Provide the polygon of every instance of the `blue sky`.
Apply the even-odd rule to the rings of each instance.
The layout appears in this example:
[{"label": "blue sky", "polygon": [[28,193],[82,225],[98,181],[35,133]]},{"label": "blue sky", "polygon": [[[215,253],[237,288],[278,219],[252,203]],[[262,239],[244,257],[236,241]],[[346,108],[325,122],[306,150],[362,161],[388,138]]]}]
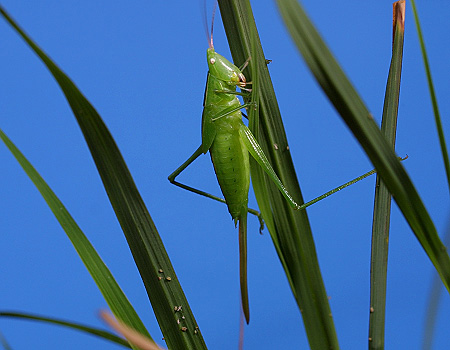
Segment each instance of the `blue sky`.
[{"label": "blue sky", "polygon": [[[206,341],[210,349],[230,349],[238,345],[239,297],[237,233],[225,207],[170,185],[166,177],[200,145],[200,125],[206,70],[206,47],[201,2],[162,2],[100,3],[89,1],[46,1],[32,2],[4,0],[2,5],[73,80],[99,112],[117,142],[162,237]],[[157,341],[162,337],[125,241],[79,129],[63,95],[48,71],[4,21],[0,21],[2,48],[0,55],[0,127],[16,143],[61,199],[105,261]],[[0,145],[0,223],[2,230],[0,237],[0,309],[19,310],[100,325],[96,312],[107,305],[60,227],[38,192],[6,149]],[[304,196],[308,200],[372,168],[369,161],[312,78],[286,32],[272,1],[262,0],[253,7],[266,57],[273,61],[269,66],[288,136],[289,145]],[[342,349],[366,348],[368,334],[370,241],[374,185],[374,176],[308,209],[321,267]],[[302,3],[377,120],[380,120],[390,57],[392,2],[308,1]],[[397,154],[410,156],[404,163],[440,233],[448,220],[449,198],[410,5],[407,1],[405,48],[397,139]],[[260,237],[257,220],[249,218],[249,286],[252,321],[246,329],[246,349],[306,349],[308,345],[300,315],[267,231]],[[419,349],[433,268],[396,206],[393,204],[390,243],[386,336],[386,349]],[[450,54],[447,41],[449,2],[417,1],[446,133],[450,135],[448,87]],[[0,319],[0,331],[15,349],[77,349],[81,348],[120,349],[109,343],[62,328],[30,322]],[[219,190],[208,155],[202,157],[181,176],[184,182],[217,194]],[[445,294],[438,320],[435,349],[447,348],[450,324],[443,318],[450,308],[449,297]],[[216,20],[214,44],[217,51],[230,57],[221,21]],[[256,206],[252,193],[249,202]]]}]

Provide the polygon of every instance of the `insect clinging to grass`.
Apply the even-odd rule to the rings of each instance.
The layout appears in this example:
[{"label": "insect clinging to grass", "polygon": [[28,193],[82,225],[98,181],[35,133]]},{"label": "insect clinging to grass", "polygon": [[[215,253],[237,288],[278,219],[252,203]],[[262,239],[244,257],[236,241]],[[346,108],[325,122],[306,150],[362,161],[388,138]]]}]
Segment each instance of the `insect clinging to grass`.
[{"label": "insect clinging to grass", "polygon": [[237,87],[249,93],[251,90],[242,71],[247,66],[249,59],[240,69],[215,51],[213,44],[213,32],[214,14],[211,29],[211,34],[208,39],[209,47],[207,51],[208,74],[204,98],[204,106],[202,118],[202,143],[189,159],[169,176],[169,181],[178,186],[191,191],[215,199],[219,199],[211,195],[175,181],[176,177],[201,154],[205,154],[209,151],[216,175],[227,206],[235,225],[239,224],[240,279],[242,307],[247,323],[249,322],[249,308],[247,284],[247,228],[248,196],[250,180],[250,172],[249,153],[258,163],[275,183],[283,195],[294,209],[299,209],[299,205],[291,197],[277,176],[249,128],[243,123],[241,109],[248,107],[252,108],[255,104],[251,103],[242,105],[237,97],[240,93],[236,91]]}]

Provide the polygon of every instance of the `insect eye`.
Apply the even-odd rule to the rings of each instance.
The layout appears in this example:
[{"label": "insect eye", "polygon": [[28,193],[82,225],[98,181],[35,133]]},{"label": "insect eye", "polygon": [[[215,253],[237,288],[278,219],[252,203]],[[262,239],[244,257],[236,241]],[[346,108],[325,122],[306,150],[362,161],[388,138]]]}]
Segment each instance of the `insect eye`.
[{"label": "insect eye", "polygon": [[216,58],[211,58],[210,60],[210,64],[214,64],[216,60],[214,59]]}]

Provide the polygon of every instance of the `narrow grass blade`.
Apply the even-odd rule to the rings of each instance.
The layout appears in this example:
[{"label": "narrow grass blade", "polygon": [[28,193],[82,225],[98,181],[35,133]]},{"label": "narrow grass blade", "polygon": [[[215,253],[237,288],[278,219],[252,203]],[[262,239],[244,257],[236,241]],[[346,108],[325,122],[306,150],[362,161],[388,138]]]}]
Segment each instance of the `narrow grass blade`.
[{"label": "narrow grass blade", "polygon": [[[423,350],[433,349],[433,344],[434,332],[439,311],[440,311],[440,305],[443,293],[442,283],[437,274],[434,274],[428,299],[428,304],[426,308],[427,309],[424,325],[422,347]],[[450,217],[448,220],[443,239],[445,246],[450,247]]]},{"label": "narrow grass blade", "polygon": [[437,130],[443,159],[447,177],[448,186],[450,192],[450,162],[443,129],[439,110],[435,91],[430,68],[424,40],[416,7],[414,0],[411,0],[411,3],[413,12],[422,54],[424,63],[430,95],[434,113],[436,126]]},{"label": "narrow grass blade", "polygon": [[142,333],[148,335],[148,333],[145,327],[125,295],[122,291],[109,270],[84,234],[61,202],[54,193],[30,163],[5,134],[0,129],[0,138],[12,153],[41,194],[71,241],[74,247],[100,290],[113,313],[125,323]]},{"label": "narrow grass blade", "polygon": [[[387,271],[389,237],[390,220],[391,208],[391,194],[382,180],[377,174],[375,193],[372,233],[371,267],[370,280],[370,305],[369,328],[369,349],[384,349],[385,323],[386,291]],[[393,40],[392,55],[385,96],[381,129],[392,149],[395,150],[395,145],[400,87],[404,37],[405,1],[403,0],[393,4]]]},{"label": "narrow grass blade", "polygon": [[[411,0],[411,3],[416,26],[423,59],[429,90],[431,100],[435,119],[436,127],[440,144],[442,156],[446,173],[449,190],[450,192],[450,163],[443,129],[435,91],[426,49],[421,27],[417,9],[414,0]],[[436,320],[440,296],[441,294],[441,286],[438,281],[434,280],[432,284],[429,301],[429,306],[427,309],[427,314],[424,330],[423,350],[431,348],[433,331]],[[443,238],[447,247],[450,239],[450,230],[447,230],[446,237]]]},{"label": "narrow grass blade", "polygon": [[[332,317],[316,254],[315,247],[306,211],[294,211],[267,176],[253,163],[251,170],[253,187],[261,211],[270,233],[279,257],[302,315],[311,349],[338,349],[339,347]],[[247,0],[219,0],[220,9],[234,62],[239,65],[251,56],[251,66],[245,74],[251,81],[256,73],[258,87],[259,125],[254,124],[255,119],[249,121],[249,125],[277,174],[297,203],[303,203],[302,197],[290,154],[279,110],[252,14]]]},{"label": "narrow grass blade", "polygon": [[19,319],[26,320],[31,320],[43,322],[66,327],[96,336],[101,338],[123,346],[127,348],[131,348],[127,341],[108,331],[69,321],[62,320],[60,319],[18,312],[14,312],[0,311],[0,317],[6,317]]},{"label": "narrow grass blade", "polygon": [[[249,40],[250,48],[248,52],[249,65],[247,78],[251,80],[252,84],[251,102],[256,106],[248,111],[249,121],[249,128],[257,140],[261,139],[260,122],[260,95],[261,91],[260,84],[260,67],[265,66],[265,62],[260,61],[265,58],[255,52],[257,52],[259,40],[258,34],[255,30],[251,31]],[[265,213],[264,219],[270,233],[275,231],[272,215],[266,215],[271,212],[268,191],[268,186],[271,181],[264,172],[253,157],[250,156],[252,184],[255,194],[261,212]],[[246,13],[248,17],[248,22],[252,24],[253,18],[250,2],[247,2],[247,6]]]},{"label": "narrow grass blade", "polygon": [[6,339],[2,334],[0,331],[0,344],[1,344],[3,349],[6,350],[12,350],[12,348],[9,344]]},{"label": "narrow grass blade", "polygon": [[[90,150],[114,210],[123,230],[147,291],[150,300],[167,345],[171,349],[207,349],[204,341],[163,244],[154,224],[137,189],[132,177],[118,148],[111,135],[95,109],[72,82],[53,62],[18,26],[0,6],[0,13],[20,35],[45,64],[61,88],[76,118]],[[122,316],[115,314],[121,321],[125,321]]]},{"label": "narrow grass blade", "polygon": [[294,41],[316,79],[326,94],[363,148],[392,195],[403,214],[409,225],[438,272],[448,291],[450,291],[450,260],[445,247],[440,240],[435,227],[426,209],[411,180],[394,152],[377,125],[361,99],[327,47],[300,5],[296,0],[278,0],[277,2],[284,21]]}]

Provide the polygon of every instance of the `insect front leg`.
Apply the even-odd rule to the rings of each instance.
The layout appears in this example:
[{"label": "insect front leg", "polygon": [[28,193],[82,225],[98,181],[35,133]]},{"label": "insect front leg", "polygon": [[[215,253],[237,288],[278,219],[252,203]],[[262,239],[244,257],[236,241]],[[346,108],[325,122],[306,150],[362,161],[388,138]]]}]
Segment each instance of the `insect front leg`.
[{"label": "insect front leg", "polygon": [[249,102],[234,108],[232,108],[228,110],[226,110],[221,114],[211,119],[213,121],[215,121],[219,119],[229,115],[241,109],[249,107],[254,107],[254,108],[258,105],[254,102]]}]

